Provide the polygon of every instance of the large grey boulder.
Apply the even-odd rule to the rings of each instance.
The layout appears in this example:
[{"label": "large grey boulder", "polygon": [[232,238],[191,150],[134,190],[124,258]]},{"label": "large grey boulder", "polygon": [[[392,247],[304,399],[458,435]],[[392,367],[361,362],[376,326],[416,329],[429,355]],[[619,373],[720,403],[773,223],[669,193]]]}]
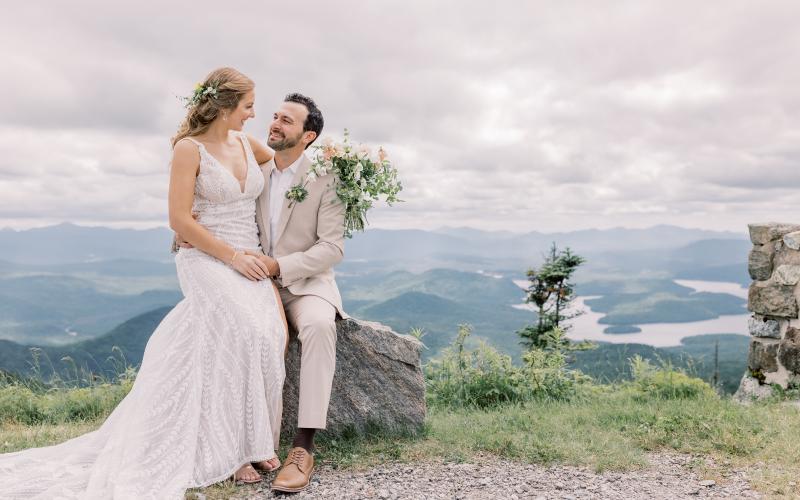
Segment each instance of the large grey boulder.
[{"label": "large grey boulder", "polygon": [[[397,334],[384,325],[352,319],[337,321],[336,367],[328,415],[327,433],[334,434],[353,431],[360,433],[375,427],[394,432],[419,432],[422,428],[426,414],[425,385],[420,360],[422,344],[411,336]],[[296,429],[301,347],[295,332],[291,332],[289,349],[286,361],[286,382],[284,388],[284,407],[282,433],[290,437]]]}]

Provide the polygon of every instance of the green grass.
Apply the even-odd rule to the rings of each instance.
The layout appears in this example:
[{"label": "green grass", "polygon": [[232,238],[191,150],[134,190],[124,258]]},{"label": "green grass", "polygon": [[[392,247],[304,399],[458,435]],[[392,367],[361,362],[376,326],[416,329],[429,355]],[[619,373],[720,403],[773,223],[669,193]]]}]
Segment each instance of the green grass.
[{"label": "green grass", "polygon": [[[524,462],[542,464],[567,464],[587,466],[597,471],[637,469],[646,465],[646,454],[653,451],[668,450],[703,456],[709,455],[732,467],[747,467],[757,489],[769,493],[793,491],[791,483],[800,470],[800,411],[795,407],[778,402],[741,406],[728,399],[711,396],[689,399],[644,398],[634,390],[599,387],[570,402],[539,402],[484,410],[468,409],[430,409],[424,433],[420,437],[396,436],[390,438],[376,431],[364,436],[320,437],[317,461],[329,466],[345,468],[362,468],[388,462],[414,462],[422,460],[462,462],[487,454]],[[0,424],[0,453],[31,447],[54,444],[96,428],[103,419],[99,418],[27,425],[11,422]],[[221,499],[231,485],[219,485],[210,490]]]},{"label": "green grass", "polygon": [[[703,467],[701,457],[712,456],[721,468],[700,471],[707,477],[723,479],[726,469],[746,469],[756,489],[769,495],[794,494],[800,465],[800,409],[776,398],[771,401],[744,406],[715,394],[697,379],[645,366],[636,381],[620,385],[584,385],[570,401],[545,400],[497,406],[486,409],[431,407],[421,436],[387,435],[376,429],[364,435],[319,436],[317,462],[331,467],[360,469],[386,463],[427,461],[466,462],[493,456],[529,463],[552,465],[564,464],[585,466],[600,472],[633,470],[646,466],[648,453],[667,450],[697,456],[699,467]],[[97,428],[129,387],[105,383],[83,388],[60,388],[32,387],[13,380],[0,389],[0,453],[55,444]],[[226,498],[235,490],[229,482],[203,491],[210,498]],[[660,385],[685,389],[671,394],[654,389]],[[667,382],[661,379],[666,373],[674,379]],[[283,455],[289,443],[283,442]]]}]

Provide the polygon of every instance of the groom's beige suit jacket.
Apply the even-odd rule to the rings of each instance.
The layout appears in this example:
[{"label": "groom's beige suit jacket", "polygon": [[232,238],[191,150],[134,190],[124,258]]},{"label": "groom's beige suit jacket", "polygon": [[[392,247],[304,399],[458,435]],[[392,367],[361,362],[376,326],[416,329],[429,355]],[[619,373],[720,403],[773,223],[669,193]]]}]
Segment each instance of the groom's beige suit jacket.
[{"label": "groom's beige suit jacket", "polygon": [[[260,165],[265,181],[265,186],[256,203],[256,216],[262,248],[265,253],[269,253],[272,243],[272,257],[278,261],[280,268],[279,286],[284,287],[295,296],[312,295],[320,297],[333,305],[342,319],[347,317],[343,310],[341,296],[335,281],[333,267],[342,260],[344,249],[344,205],[335,193],[334,174],[326,175],[306,184],[307,196],[300,202],[284,199],[274,242],[270,242],[270,221],[269,217],[271,169],[272,161]],[[305,183],[312,162],[305,155],[292,181],[292,186]]]}]

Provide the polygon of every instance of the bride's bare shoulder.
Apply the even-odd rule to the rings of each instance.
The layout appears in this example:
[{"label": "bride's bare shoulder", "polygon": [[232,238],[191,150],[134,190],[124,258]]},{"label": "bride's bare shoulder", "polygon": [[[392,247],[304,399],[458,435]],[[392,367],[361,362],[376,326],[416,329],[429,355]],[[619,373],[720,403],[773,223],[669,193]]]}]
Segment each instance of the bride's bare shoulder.
[{"label": "bride's bare shoulder", "polygon": [[172,161],[173,167],[185,168],[189,167],[193,167],[196,169],[199,165],[200,154],[199,151],[199,146],[190,140],[183,139],[178,141],[173,148]]}]

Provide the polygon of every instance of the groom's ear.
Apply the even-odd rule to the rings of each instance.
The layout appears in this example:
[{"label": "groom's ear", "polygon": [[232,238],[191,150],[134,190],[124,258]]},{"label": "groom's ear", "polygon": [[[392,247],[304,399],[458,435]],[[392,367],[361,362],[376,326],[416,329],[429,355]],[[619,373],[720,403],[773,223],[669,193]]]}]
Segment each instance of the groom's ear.
[{"label": "groom's ear", "polygon": [[317,137],[317,133],[314,131],[308,131],[304,132],[303,136],[306,141],[306,149]]}]

